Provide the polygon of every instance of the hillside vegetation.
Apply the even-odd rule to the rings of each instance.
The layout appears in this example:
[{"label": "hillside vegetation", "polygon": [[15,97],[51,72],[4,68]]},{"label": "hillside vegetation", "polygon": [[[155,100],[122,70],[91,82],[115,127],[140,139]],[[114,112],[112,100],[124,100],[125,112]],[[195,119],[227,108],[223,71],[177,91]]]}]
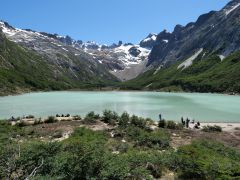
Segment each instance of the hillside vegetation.
[{"label": "hillside vegetation", "polygon": [[48,62],[45,57],[40,56],[34,52],[20,46],[10,41],[0,32],[0,95],[13,94],[21,92],[40,90],[60,90],[78,88],[96,88],[103,87],[110,84],[117,80],[109,73],[105,74],[101,74],[105,70],[100,67],[92,72],[88,72],[86,67],[90,66],[79,61],[79,66],[78,77],[70,76],[66,66],[66,71],[60,72],[62,73],[57,73],[55,67]]},{"label": "hillside vegetation", "polygon": [[214,92],[229,93],[233,92],[240,93],[240,51],[238,51],[225,58],[223,61],[216,55],[212,55],[208,58],[204,59],[198,58],[194,61],[192,65],[184,69],[182,68],[178,69],[179,63],[177,63],[169,67],[163,68],[157,71],[156,69],[148,71],[135,79],[124,83],[121,86],[122,89],[147,89],[152,90],[175,91],[179,91],[202,92]]}]

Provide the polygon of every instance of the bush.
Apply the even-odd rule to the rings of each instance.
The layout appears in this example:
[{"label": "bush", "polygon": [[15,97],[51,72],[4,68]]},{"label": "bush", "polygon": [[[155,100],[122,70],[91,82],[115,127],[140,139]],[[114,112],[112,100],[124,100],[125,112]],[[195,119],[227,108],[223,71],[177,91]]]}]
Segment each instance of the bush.
[{"label": "bush", "polygon": [[77,121],[80,120],[81,120],[81,116],[77,115],[75,115],[74,117],[73,115],[73,120]]},{"label": "bush", "polygon": [[124,127],[126,127],[128,124],[130,120],[130,115],[126,112],[124,112],[121,116],[119,120],[119,126]]},{"label": "bush", "polygon": [[16,124],[16,125],[20,127],[28,126],[27,125],[27,123],[25,121],[21,120]]},{"label": "bush", "polygon": [[70,114],[68,114],[64,117],[70,117]]},{"label": "bush", "polygon": [[222,127],[216,125],[212,126],[208,126],[210,125],[206,126],[203,126],[203,127],[202,131],[207,132],[222,132]]},{"label": "bush", "polygon": [[26,119],[31,119],[35,118],[34,115],[30,115],[26,116]]},{"label": "bush", "polygon": [[88,113],[85,117],[83,122],[87,124],[97,123],[96,122],[96,120],[100,119],[100,115],[98,114],[96,114],[92,111]]},{"label": "bush", "polygon": [[135,115],[134,114],[131,118],[130,124],[131,122],[131,124],[143,129],[147,127],[146,126],[147,123],[145,119],[137,116]]},{"label": "bush", "polygon": [[119,118],[118,114],[116,112],[109,110],[104,110],[103,113],[102,121],[109,124],[113,125],[117,124],[115,123],[118,122]]},{"label": "bush", "polygon": [[180,147],[176,154],[175,161],[177,161],[177,167],[178,165],[180,179],[196,179],[197,176],[199,180],[200,179],[239,179],[240,175],[240,155],[239,151],[237,151],[231,148],[225,147],[223,144],[207,140],[203,140],[199,141],[195,141],[190,145]]},{"label": "bush", "polygon": [[53,123],[57,122],[57,120],[54,116],[50,116],[43,122],[48,123]]},{"label": "bush", "polygon": [[158,124],[159,127],[161,128],[165,128],[166,126],[166,122],[163,118],[163,120],[160,120]]},{"label": "bush", "polygon": [[55,138],[61,138],[63,135],[62,131],[57,131],[53,133],[52,137]]},{"label": "bush", "polygon": [[40,117],[39,119],[35,119],[34,121],[34,125],[42,124],[42,121]]},{"label": "bush", "polygon": [[160,130],[152,132],[145,132],[141,133],[139,137],[138,136],[137,144],[141,146],[145,146],[151,148],[163,149],[169,147],[170,139],[170,137],[168,133],[164,131]]},{"label": "bush", "polygon": [[167,121],[166,126],[166,128],[176,130],[182,129],[183,127],[183,125],[175,122],[173,121]]}]

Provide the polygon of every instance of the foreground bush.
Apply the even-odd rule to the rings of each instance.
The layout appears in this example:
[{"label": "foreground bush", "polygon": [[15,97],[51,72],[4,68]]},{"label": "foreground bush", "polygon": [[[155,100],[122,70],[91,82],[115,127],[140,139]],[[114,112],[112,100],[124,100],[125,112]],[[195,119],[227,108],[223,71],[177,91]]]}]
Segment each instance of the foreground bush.
[{"label": "foreground bush", "polygon": [[202,131],[207,132],[222,132],[222,128],[221,127],[216,125],[212,126],[208,126],[210,125],[206,126],[203,126],[203,127]]},{"label": "foreground bush", "polygon": [[[114,179],[118,180],[125,179],[151,179],[153,178],[160,179],[165,169],[169,169],[174,172],[178,179],[240,179],[240,153],[219,143],[208,141],[196,141],[189,145],[183,146],[176,151],[168,149],[169,137],[168,133],[162,130],[149,132],[141,128],[131,125],[126,129],[127,137],[138,145],[128,149],[117,155],[108,150],[107,145],[108,139],[104,132],[97,132],[84,128],[77,128],[70,137],[62,142],[57,142],[53,143],[36,141],[24,142],[19,144],[15,141],[0,147],[0,179],[94,179]],[[8,125],[0,124],[9,129]],[[167,151],[158,151],[163,148]],[[148,149],[141,148],[146,146]]]},{"label": "foreground bush", "polygon": [[175,159],[178,163],[179,176],[182,179],[240,179],[240,153],[233,149],[226,147],[218,142],[206,141],[198,141],[186,146],[180,147],[176,154]]}]

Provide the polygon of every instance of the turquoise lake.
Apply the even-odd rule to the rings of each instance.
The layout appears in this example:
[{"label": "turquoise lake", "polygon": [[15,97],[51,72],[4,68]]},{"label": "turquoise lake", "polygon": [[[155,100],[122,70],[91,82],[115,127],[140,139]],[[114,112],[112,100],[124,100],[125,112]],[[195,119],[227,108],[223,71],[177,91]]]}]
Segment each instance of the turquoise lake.
[{"label": "turquoise lake", "polygon": [[130,113],[145,117],[149,117],[155,120],[158,120],[158,115],[161,113],[164,119],[171,120],[180,121],[181,117],[188,117],[203,122],[240,122],[240,96],[235,96],[215,94],[185,93],[173,93],[151,92],[103,92],[81,91],[64,91],[62,92],[48,92],[32,93],[15,96],[0,97],[0,119],[9,118],[12,116],[16,117],[31,114],[37,117],[46,117],[50,115],[61,114],[68,114],[75,115],[77,114],[83,116],[90,111],[94,111],[100,113],[105,109],[113,110],[119,113],[126,111]]}]

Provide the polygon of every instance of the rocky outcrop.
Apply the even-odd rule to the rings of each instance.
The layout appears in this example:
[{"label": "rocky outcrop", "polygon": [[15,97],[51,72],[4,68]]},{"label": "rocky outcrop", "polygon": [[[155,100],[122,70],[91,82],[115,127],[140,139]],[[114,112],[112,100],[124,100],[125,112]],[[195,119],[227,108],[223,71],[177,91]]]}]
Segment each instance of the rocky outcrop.
[{"label": "rocky outcrop", "polygon": [[227,4],[221,11],[212,11],[199,17],[196,22],[187,24],[186,26],[177,25],[172,33],[168,33],[164,31],[158,34],[156,42],[150,55],[148,65],[155,65],[164,64],[166,65],[175,63],[177,61],[184,60],[191,56],[199,49],[203,48],[204,52],[208,54],[215,53],[226,56],[235,51],[240,49],[240,20],[239,22],[240,14],[240,0],[234,0]]}]

